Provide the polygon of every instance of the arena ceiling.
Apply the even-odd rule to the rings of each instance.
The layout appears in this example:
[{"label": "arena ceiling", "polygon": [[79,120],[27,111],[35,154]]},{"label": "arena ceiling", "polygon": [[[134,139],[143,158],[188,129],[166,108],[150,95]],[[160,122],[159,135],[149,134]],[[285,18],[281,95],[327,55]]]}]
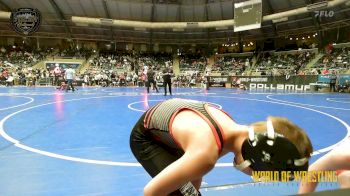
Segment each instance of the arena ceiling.
[{"label": "arena ceiling", "polygon": [[[80,40],[94,40],[120,42],[174,44],[204,44],[222,43],[227,42],[228,38],[234,41],[239,35],[244,39],[250,40],[280,36],[288,36],[292,34],[297,34],[301,32],[314,32],[331,28],[336,28],[350,25],[350,5],[345,4],[332,8],[334,12],[334,16],[330,18],[315,18],[313,12],[306,13],[290,17],[285,22],[275,23],[268,21],[263,22],[262,28],[255,30],[251,30],[239,33],[235,33],[232,27],[221,29],[214,28],[188,29],[178,32],[171,29],[140,29],[100,25],[80,25],[72,22],[71,16],[77,16],[112,19],[153,22],[196,22],[226,20],[233,19],[234,14],[233,9],[234,4],[243,0],[124,0],[0,0],[0,10],[8,12],[13,11],[19,8],[36,8],[41,12],[43,20],[40,29],[32,36],[41,37],[58,38]],[[263,0],[263,16],[286,11],[297,8],[305,7],[306,5],[318,2],[323,0]],[[0,36],[17,36],[11,28],[8,20],[0,19]]]}]

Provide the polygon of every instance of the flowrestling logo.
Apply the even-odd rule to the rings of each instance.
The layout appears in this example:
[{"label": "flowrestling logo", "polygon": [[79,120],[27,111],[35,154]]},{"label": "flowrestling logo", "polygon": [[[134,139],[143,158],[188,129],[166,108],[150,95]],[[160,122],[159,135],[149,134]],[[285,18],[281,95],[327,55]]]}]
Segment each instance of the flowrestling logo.
[{"label": "flowrestling logo", "polygon": [[11,16],[10,21],[13,28],[17,33],[27,36],[37,31],[40,25],[41,21],[41,15],[39,11],[39,10],[31,8],[20,8],[15,11],[11,13]]},{"label": "flowrestling logo", "polygon": [[316,19],[317,17],[321,18],[324,17],[329,18],[333,17],[335,14],[335,12],[331,10],[331,11],[326,10],[323,10],[319,11],[314,11]]}]

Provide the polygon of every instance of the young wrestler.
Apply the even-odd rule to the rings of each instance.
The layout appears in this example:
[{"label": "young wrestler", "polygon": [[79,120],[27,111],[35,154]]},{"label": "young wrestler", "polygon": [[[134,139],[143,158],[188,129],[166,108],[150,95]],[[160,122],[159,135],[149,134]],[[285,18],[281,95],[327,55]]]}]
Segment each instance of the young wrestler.
[{"label": "young wrestler", "polygon": [[130,146],[134,155],[144,168],[153,178],[144,189],[144,196],[177,195],[184,195],[191,193],[190,195],[199,195],[199,190],[203,176],[212,170],[219,158],[230,152],[234,153],[234,163],[239,169],[248,174],[253,170],[272,170],[283,171],[308,170],[308,159],[312,151],[312,146],[309,139],[303,130],[284,118],[274,117],[269,117],[267,122],[260,122],[247,126],[238,124],[225,112],[207,103],[192,100],[178,99],[170,99],[157,104],[145,112],[133,128],[130,138]]}]

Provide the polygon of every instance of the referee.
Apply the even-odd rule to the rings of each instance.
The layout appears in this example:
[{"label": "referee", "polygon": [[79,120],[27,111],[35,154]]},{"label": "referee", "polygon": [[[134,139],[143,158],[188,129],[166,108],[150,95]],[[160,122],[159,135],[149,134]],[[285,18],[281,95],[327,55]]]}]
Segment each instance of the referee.
[{"label": "referee", "polygon": [[163,71],[164,92],[164,96],[168,95],[167,94],[167,87],[168,85],[170,95],[172,95],[172,87],[171,78],[173,74],[172,66],[168,66],[170,67],[166,67]]}]

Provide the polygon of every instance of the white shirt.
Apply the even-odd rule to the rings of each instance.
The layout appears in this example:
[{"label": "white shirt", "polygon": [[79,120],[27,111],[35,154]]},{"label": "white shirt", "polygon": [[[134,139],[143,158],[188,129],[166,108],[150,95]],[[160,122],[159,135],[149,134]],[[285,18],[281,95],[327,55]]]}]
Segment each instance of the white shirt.
[{"label": "white shirt", "polygon": [[14,77],[10,75],[7,79],[6,81],[9,82],[13,82],[14,78]]},{"label": "white shirt", "polygon": [[65,73],[65,78],[68,80],[69,79],[73,80],[75,75],[75,70],[74,70],[70,68],[68,68]]}]

